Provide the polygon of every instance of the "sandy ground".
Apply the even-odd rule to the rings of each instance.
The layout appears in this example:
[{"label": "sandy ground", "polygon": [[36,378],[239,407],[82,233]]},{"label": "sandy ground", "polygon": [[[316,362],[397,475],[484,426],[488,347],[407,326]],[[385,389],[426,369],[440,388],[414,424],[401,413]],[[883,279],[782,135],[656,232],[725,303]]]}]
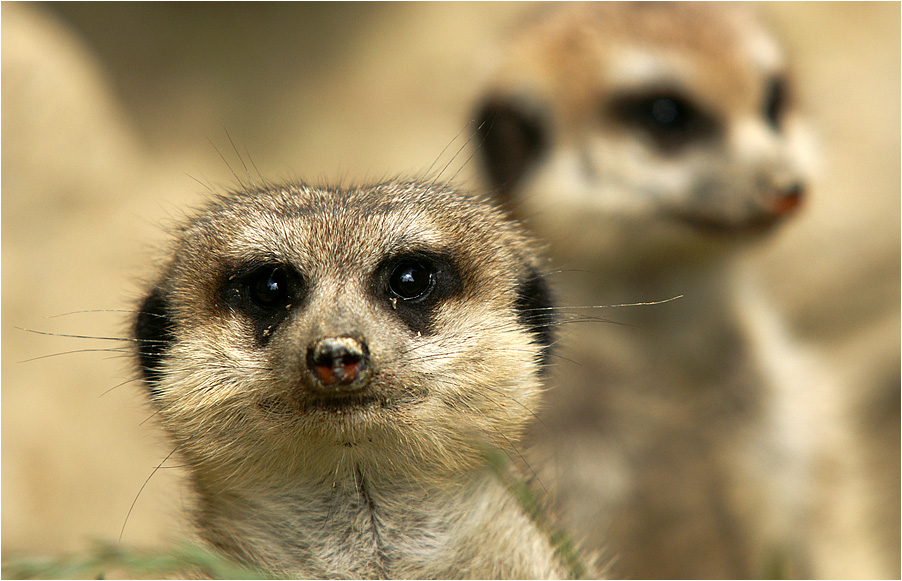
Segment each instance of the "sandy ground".
[{"label": "sandy ground", "polygon": [[[170,451],[144,400],[122,342],[89,340],[26,331],[120,338],[156,244],[164,239],[163,225],[216,189],[254,178],[358,179],[424,171],[437,161],[459,185],[474,185],[465,142],[468,111],[487,63],[484,54],[526,7],[517,3],[214,5],[202,4],[2,5],[2,546],[4,557],[16,550],[54,552],[77,549],[93,538],[116,539],[145,480]],[[806,212],[755,257],[760,274],[800,337],[817,345],[850,383],[850,411],[860,416],[877,487],[887,496],[875,495],[875,527],[884,531],[897,575],[899,538],[900,170],[900,8],[898,3],[780,3],[761,6],[785,42],[796,65],[799,91],[821,141],[823,167]],[[137,499],[122,540],[140,546],[183,535],[179,467],[158,470]]]}]

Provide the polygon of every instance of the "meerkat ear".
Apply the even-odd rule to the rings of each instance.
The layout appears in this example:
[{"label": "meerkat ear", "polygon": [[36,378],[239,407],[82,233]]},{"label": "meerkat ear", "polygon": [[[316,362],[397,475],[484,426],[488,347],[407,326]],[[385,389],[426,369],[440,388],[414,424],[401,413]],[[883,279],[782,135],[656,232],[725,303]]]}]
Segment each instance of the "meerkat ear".
[{"label": "meerkat ear", "polygon": [[534,337],[535,342],[541,347],[541,358],[540,363],[544,370],[550,362],[552,344],[555,339],[554,327],[557,315],[551,291],[543,275],[531,267],[526,277],[519,284],[517,290],[516,307],[518,319],[521,324],[527,327]]},{"label": "meerkat ear", "polygon": [[161,377],[160,367],[168,349],[174,341],[173,325],[167,304],[160,289],[155,288],[141,303],[133,325],[133,336],[136,340],[138,358],[142,375],[150,391],[152,399],[156,399],[159,394],[158,384]]},{"label": "meerkat ear", "polygon": [[482,166],[482,170],[487,176],[491,187],[495,189],[504,204],[509,201],[512,192],[524,174],[528,172],[548,146],[545,125],[538,114],[532,113],[512,100],[498,97],[490,97],[478,107],[476,117],[478,138],[477,147],[477,154]]}]

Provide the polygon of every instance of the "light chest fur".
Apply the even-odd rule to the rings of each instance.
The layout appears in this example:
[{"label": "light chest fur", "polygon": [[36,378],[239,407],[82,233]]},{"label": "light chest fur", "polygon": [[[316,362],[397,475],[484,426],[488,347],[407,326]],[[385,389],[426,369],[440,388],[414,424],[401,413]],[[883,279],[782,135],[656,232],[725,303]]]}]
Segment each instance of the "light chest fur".
[{"label": "light chest fur", "polygon": [[335,482],[287,488],[270,492],[248,491],[247,496],[227,494],[205,495],[212,500],[201,507],[198,518],[209,540],[235,554],[249,556],[279,573],[302,577],[329,578],[545,578],[561,576],[546,538],[540,534],[523,535],[523,531],[535,528],[496,476],[490,473],[466,474],[460,482],[434,487],[368,478],[356,471]]}]

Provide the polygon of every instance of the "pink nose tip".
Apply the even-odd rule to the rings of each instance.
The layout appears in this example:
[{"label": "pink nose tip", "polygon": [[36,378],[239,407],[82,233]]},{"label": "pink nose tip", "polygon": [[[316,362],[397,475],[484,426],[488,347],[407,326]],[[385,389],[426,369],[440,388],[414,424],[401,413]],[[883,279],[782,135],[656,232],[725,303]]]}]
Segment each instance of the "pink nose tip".
[{"label": "pink nose tip", "polygon": [[350,356],[343,356],[323,364],[316,364],[313,369],[314,373],[322,384],[328,386],[336,384],[347,384],[352,382],[357,379],[361,361],[359,358]]},{"label": "pink nose tip", "polygon": [[804,199],[804,187],[800,184],[795,184],[783,192],[780,192],[773,200],[771,206],[773,212],[777,215],[782,215],[790,213],[796,210],[801,206]]},{"label": "pink nose tip", "polygon": [[308,347],[307,356],[308,369],[319,384],[325,387],[341,388],[355,383],[366,373],[368,366],[368,352],[365,343],[350,337],[333,337],[317,340]]}]

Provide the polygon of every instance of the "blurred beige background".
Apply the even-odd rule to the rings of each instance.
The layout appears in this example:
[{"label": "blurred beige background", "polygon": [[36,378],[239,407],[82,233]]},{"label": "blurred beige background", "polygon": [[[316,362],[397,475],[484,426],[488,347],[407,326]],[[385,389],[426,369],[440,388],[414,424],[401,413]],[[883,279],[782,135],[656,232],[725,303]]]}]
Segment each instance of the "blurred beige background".
[{"label": "blurred beige background", "polygon": [[[149,270],[153,247],[165,239],[163,227],[215,189],[259,177],[355,180],[426,171],[436,160],[459,185],[475,187],[465,145],[468,114],[493,45],[529,6],[518,3],[280,4],[2,4],[2,551],[71,552],[93,538],[116,539],[145,479],[170,451],[143,398],[123,342],[79,339],[20,330],[104,337],[124,337],[127,315]],[[874,525],[884,532],[896,571],[899,554],[900,208],[900,5],[896,3],[770,3],[759,6],[786,44],[797,71],[798,88],[821,142],[823,167],[804,214],[763,249],[754,261],[776,302],[785,309],[796,334],[820,348],[850,386],[848,407],[859,423],[875,485]],[[183,535],[179,467],[159,469],[140,494],[123,534],[123,542],[143,546]]]}]

